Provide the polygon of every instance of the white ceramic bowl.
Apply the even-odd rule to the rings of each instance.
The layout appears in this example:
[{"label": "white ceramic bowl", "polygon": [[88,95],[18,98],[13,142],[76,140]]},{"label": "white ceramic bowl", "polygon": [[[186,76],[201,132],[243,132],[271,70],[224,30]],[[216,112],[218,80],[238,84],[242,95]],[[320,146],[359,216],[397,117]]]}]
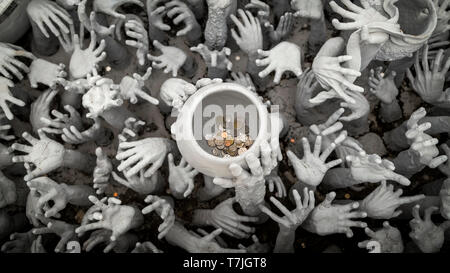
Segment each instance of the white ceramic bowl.
[{"label": "white ceramic bowl", "polygon": [[[187,162],[201,173],[213,177],[231,178],[232,176],[228,168],[231,163],[237,163],[246,169],[245,156],[249,153],[253,153],[257,156],[259,155],[261,142],[269,138],[270,127],[267,108],[260,100],[255,93],[240,85],[232,83],[221,83],[203,87],[191,96],[185,103],[180,111],[176,122],[172,125],[171,130],[173,136],[177,143],[180,153]],[[254,105],[258,114],[258,129],[257,136],[252,146],[246,152],[239,156],[228,158],[222,158],[212,155],[211,148],[208,148],[206,139],[196,140],[194,136],[193,127],[194,129],[193,118],[196,110],[201,104],[203,108],[210,104],[214,104],[223,107],[226,105]],[[210,117],[205,118],[210,120]]]}]

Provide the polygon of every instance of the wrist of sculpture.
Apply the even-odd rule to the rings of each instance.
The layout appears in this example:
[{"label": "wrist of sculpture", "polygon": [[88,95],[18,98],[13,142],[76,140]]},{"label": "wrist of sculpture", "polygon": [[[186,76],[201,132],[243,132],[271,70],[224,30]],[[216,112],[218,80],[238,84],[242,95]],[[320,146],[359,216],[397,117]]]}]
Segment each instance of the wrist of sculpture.
[{"label": "wrist of sculpture", "polygon": [[92,204],[89,200],[88,197],[90,195],[95,195],[95,192],[92,187],[85,185],[68,185],[62,182],[61,186],[64,190],[65,191],[68,198],[68,202],[71,204],[78,206],[88,206]]},{"label": "wrist of sculpture", "polygon": [[96,165],[96,160],[95,156],[84,154],[74,150],[65,150],[63,157],[63,162],[62,166],[65,167],[74,169],[79,170],[85,173],[92,173]]},{"label": "wrist of sculpture", "polygon": [[174,152],[178,153],[178,149],[176,143],[172,140],[165,138],[161,138],[165,144],[169,154],[170,151],[170,153],[174,153]]},{"label": "wrist of sculpture", "polygon": [[210,218],[211,220],[211,214],[212,210],[208,209],[196,209],[193,214],[192,220],[192,224],[195,225],[204,226],[211,225]]},{"label": "wrist of sculpture", "polygon": [[276,253],[294,253],[294,248],[293,243],[295,240],[295,230],[291,230],[280,225],[280,229],[276,240],[276,244],[273,252]]},{"label": "wrist of sculpture", "polygon": [[177,246],[185,250],[190,253],[195,252],[196,248],[195,247],[195,239],[196,239],[182,224],[177,221],[176,220],[174,224],[172,227],[166,235],[165,238],[168,243],[174,246]]},{"label": "wrist of sculpture", "polygon": [[286,238],[287,238],[294,236],[295,238],[295,229],[291,229],[286,227],[282,225],[279,225],[279,236]]},{"label": "wrist of sculpture", "polygon": [[188,34],[187,32],[187,37],[191,45],[197,45],[199,40],[200,40],[203,34],[201,26],[196,22],[193,27],[191,31]]},{"label": "wrist of sculpture", "polygon": [[388,123],[396,121],[402,118],[402,110],[397,100],[394,99],[392,103],[391,104],[387,104],[383,102],[380,103],[380,111],[381,117],[384,121]]},{"label": "wrist of sculpture", "polygon": [[[407,120],[402,125],[388,132],[384,133],[383,139],[389,149],[396,152],[408,149],[410,145],[405,135],[407,128]],[[431,116],[433,117],[426,116],[419,121],[417,125],[420,125],[427,122],[431,123],[431,129],[427,130],[427,134],[432,135],[436,135],[450,131],[450,116]]]},{"label": "wrist of sculpture", "polygon": [[260,205],[264,203],[264,199],[266,191],[266,184],[264,178],[251,186],[238,184],[235,188],[236,200],[240,205],[244,213],[249,216],[257,216],[261,214]]}]

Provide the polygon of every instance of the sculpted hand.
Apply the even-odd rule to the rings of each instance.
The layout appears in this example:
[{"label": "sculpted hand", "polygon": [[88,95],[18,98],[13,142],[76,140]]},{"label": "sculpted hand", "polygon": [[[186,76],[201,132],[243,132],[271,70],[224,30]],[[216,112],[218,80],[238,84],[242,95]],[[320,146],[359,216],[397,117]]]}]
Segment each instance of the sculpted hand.
[{"label": "sculpted hand", "polygon": [[122,161],[120,165],[117,168],[120,172],[127,168],[132,167],[126,172],[126,176],[132,176],[138,173],[142,169],[146,168],[151,165],[153,165],[146,170],[144,176],[146,177],[150,177],[161,167],[170,148],[170,144],[167,139],[161,138],[147,138],[132,142],[123,142],[119,144],[119,148],[124,150],[116,154],[116,159]]},{"label": "sculpted hand", "polygon": [[293,0],[289,3],[291,4],[291,8],[295,10],[296,11],[294,15],[294,16],[303,18],[307,18],[317,20],[322,18],[324,9],[322,1],[306,0]]},{"label": "sculpted hand", "polygon": [[116,18],[125,19],[126,17],[125,15],[117,12],[117,9],[121,6],[125,4],[135,4],[141,7],[144,7],[144,3],[138,0],[94,0],[93,5],[93,7],[96,12],[100,12],[114,17]]},{"label": "sculpted hand", "polygon": [[354,237],[351,227],[367,228],[367,224],[363,222],[351,220],[354,218],[364,218],[368,215],[364,212],[358,211],[352,211],[360,206],[358,203],[354,203],[345,205],[333,205],[331,204],[336,195],[333,191],[327,195],[325,200],[315,208],[312,211],[302,227],[309,231],[317,234],[323,236],[338,233],[345,233],[348,238]]},{"label": "sculpted hand", "polygon": [[304,183],[313,186],[317,186],[321,183],[323,178],[325,174],[329,169],[334,167],[342,163],[342,159],[338,159],[325,164],[325,161],[334,150],[337,145],[333,143],[321,153],[322,137],[318,136],[316,140],[313,153],[311,150],[308,140],[305,138],[302,139],[304,153],[304,157],[300,160],[292,151],[288,151],[287,155],[290,161],[294,168],[297,178]]},{"label": "sculpted hand", "polygon": [[94,124],[90,127],[87,129],[83,131],[81,131],[76,127],[72,125],[69,127],[63,128],[61,137],[64,142],[72,144],[80,144],[88,142],[93,140],[97,140],[102,136],[102,132],[104,132],[104,129],[100,123],[100,121],[98,118],[94,118]]},{"label": "sculpted hand", "polygon": [[[131,166],[126,168],[122,171],[125,176],[125,179],[121,177],[116,173],[112,171],[112,175],[115,181],[127,187],[132,189],[138,193],[143,194],[148,194],[154,192],[158,185],[158,172],[149,177],[144,177],[145,170],[141,169],[137,174],[130,176],[126,175],[131,168]],[[136,139],[139,131],[142,126],[145,125],[145,122],[138,120],[134,118],[128,118],[125,122],[125,127],[122,132],[119,136],[119,144]],[[119,148],[117,153],[121,153],[124,149]]]},{"label": "sculpted hand", "polygon": [[369,103],[363,94],[359,93],[349,93],[348,95],[355,101],[354,103],[346,102],[342,102],[340,103],[340,107],[347,108],[351,110],[351,114],[347,116],[343,117],[340,118],[340,120],[349,122],[355,120],[360,119],[367,116],[370,112],[370,105]]},{"label": "sculpted hand", "polygon": [[[332,20],[332,23],[335,28],[339,30],[355,30],[363,28],[362,38],[370,43],[375,44],[381,44],[385,42],[390,36],[386,33],[374,31],[373,33],[370,33],[368,27],[372,24],[380,23],[389,22],[394,25],[396,25],[398,18],[389,19],[384,16],[380,13],[374,8],[372,8],[368,0],[361,0],[361,5],[364,7],[360,7],[353,3],[349,0],[340,0],[349,10],[346,10],[338,5],[333,1],[330,2],[330,6],[332,10],[340,15],[344,18],[351,20],[353,22],[343,23],[336,18]],[[365,34],[368,37],[364,37]]]},{"label": "sculpted hand", "polygon": [[120,84],[120,94],[123,99],[128,100],[133,104],[137,104],[138,98],[136,97],[140,97],[152,104],[156,105],[160,104],[158,100],[152,97],[142,90],[145,86],[145,81],[149,79],[152,71],[151,67],[149,67],[144,75],[142,76],[136,73],[133,74],[133,77],[125,76],[122,80]]},{"label": "sculpted hand", "polygon": [[166,1],[164,0],[147,0],[146,3],[147,11],[150,25],[162,31],[167,31],[172,30],[170,26],[163,22],[163,18],[166,14],[168,9],[164,6],[159,6]]},{"label": "sculpted hand", "polygon": [[42,235],[40,235],[32,242],[31,249],[31,253],[47,253],[47,252],[44,247],[42,243]]},{"label": "sculpted hand", "polygon": [[263,48],[263,37],[261,27],[259,20],[254,17],[248,10],[244,12],[241,8],[238,11],[241,20],[240,22],[234,14],[230,15],[231,20],[233,21],[239,31],[239,36],[236,31],[237,30],[232,29],[231,32],[232,36],[241,50],[245,52],[248,55],[256,55],[257,51]]},{"label": "sculpted hand", "polygon": [[266,24],[266,28],[268,29],[269,33],[269,37],[271,40],[272,44],[276,44],[285,39],[292,31],[294,27],[295,20],[294,16],[291,12],[288,12],[281,16],[276,30],[272,24]]},{"label": "sculpted hand", "polygon": [[[96,19],[96,13],[95,11],[91,11],[89,18],[88,17],[86,11],[86,6],[87,0],[83,0],[78,4],[77,11],[78,17],[80,21],[81,25],[89,31],[94,31],[99,35],[102,37],[108,36],[112,34],[116,28],[116,26],[112,25],[108,27],[106,27],[98,23]],[[84,34],[83,31],[80,31],[80,35],[82,38]]]},{"label": "sculpted hand", "polygon": [[277,191],[275,195],[278,198],[283,198],[287,196],[287,192],[283,182],[279,176],[276,173],[272,172],[271,174],[265,177],[265,179],[268,185],[269,191],[270,192],[272,193],[276,186]]},{"label": "sculpted hand", "polygon": [[31,53],[26,51],[22,48],[18,46],[10,44],[0,42],[0,75],[7,78],[12,79],[11,72],[17,79],[22,80],[23,76],[21,70],[26,73],[30,73],[30,69],[21,61],[15,58],[20,57],[25,57],[34,60],[36,57]]},{"label": "sculpted hand", "polygon": [[192,167],[182,158],[178,166],[175,166],[173,156],[170,152],[168,155],[169,171],[169,178],[168,178],[170,190],[172,195],[178,199],[186,198],[191,194],[194,188],[194,178],[199,172]]},{"label": "sculpted hand", "polygon": [[430,207],[425,210],[424,220],[420,217],[420,205],[416,205],[412,210],[413,218],[410,222],[411,231],[409,235],[414,242],[420,249],[423,253],[434,253],[439,251],[443,245],[444,241],[444,233],[446,229],[450,228],[450,221],[446,221],[439,226],[437,226],[432,222],[431,217],[432,213],[439,209],[436,207]]},{"label": "sculpted hand", "polygon": [[258,18],[262,24],[262,25],[267,26],[265,25],[270,25],[270,20],[269,22],[270,16],[271,9],[270,11],[270,6],[264,2],[259,0],[251,0],[250,3],[245,6],[245,9],[256,9],[257,11]]},{"label": "sculpted hand", "polygon": [[278,84],[279,83],[284,72],[289,71],[293,72],[298,78],[303,72],[301,66],[301,52],[300,48],[296,45],[292,43],[286,42],[281,42],[269,51],[258,50],[258,54],[262,57],[266,58],[256,60],[256,66],[267,66],[264,70],[259,73],[259,77],[263,78],[272,72],[275,71],[274,83]]},{"label": "sculpted hand", "polygon": [[[340,108],[328,118],[328,120],[322,124],[318,125],[314,124],[310,126],[310,130],[313,134],[311,140],[317,136],[322,136],[322,141],[325,143],[322,146],[323,149],[334,143],[336,144],[337,148],[336,152],[340,158],[346,158],[341,154],[354,154],[358,152],[362,152],[363,150],[358,142],[352,138],[347,136],[348,135],[347,131],[343,130],[343,126],[342,122],[340,122],[342,114],[345,112],[344,108]],[[339,136],[337,133],[340,131]]]},{"label": "sculpted hand", "polygon": [[109,253],[112,249],[116,253],[126,253],[130,247],[130,246],[134,244],[135,240],[137,239],[135,235],[129,234],[125,234],[118,237],[116,241],[111,241],[110,239],[112,232],[111,230],[103,229],[93,231],[90,236],[83,244],[83,249],[88,252],[89,252],[99,244],[104,244],[107,246],[103,249],[103,253]]},{"label": "sculpted hand", "polygon": [[160,240],[165,237],[165,236],[173,226],[175,222],[175,217],[174,213],[173,206],[170,202],[163,198],[161,198],[155,195],[148,195],[144,201],[151,204],[141,210],[144,215],[145,215],[155,210],[164,222],[158,227],[158,239]]},{"label": "sculpted hand", "polygon": [[[115,181],[133,190],[138,193],[142,194],[146,194],[150,193],[154,191],[158,182],[158,177],[157,173],[148,178],[144,176],[144,171],[142,168],[138,173],[132,176],[126,176],[125,174],[125,179],[119,176],[116,172],[112,171],[112,176]],[[122,173],[126,173],[130,168],[126,168]]]},{"label": "sculpted hand", "polygon": [[33,241],[35,237],[30,230],[29,232],[21,233],[15,233],[11,234],[9,239],[10,241],[5,242],[1,247],[1,251],[5,253],[30,253],[31,251],[31,246]]},{"label": "sculpted hand", "polygon": [[450,30],[450,26],[449,22],[450,18],[450,11],[447,11],[447,10],[449,6],[450,2],[446,0],[442,1],[438,0],[434,0],[433,3],[437,12],[437,18],[438,16],[437,25],[433,33],[434,34],[441,34],[446,32]]},{"label": "sculpted hand", "polygon": [[376,183],[387,180],[391,180],[396,182],[402,185],[407,186],[411,183],[407,178],[394,172],[395,168],[394,164],[390,161],[385,159],[381,159],[377,154],[367,155],[364,151],[360,151],[358,155],[349,155],[346,159],[350,166],[352,177],[356,180],[363,182]]},{"label": "sculpted hand", "polygon": [[396,209],[402,205],[415,202],[424,199],[426,196],[422,194],[414,196],[406,197],[400,197],[403,193],[403,189],[399,189],[394,192],[394,186],[391,184],[386,187],[386,181],[382,181],[380,185],[372,192],[368,195],[361,201],[360,210],[367,213],[368,217],[376,219],[389,219],[398,217],[403,211]]},{"label": "sculpted hand", "polygon": [[148,60],[152,61],[152,67],[159,69],[164,69],[164,73],[172,72],[172,76],[175,77],[178,75],[178,71],[184,64],[188,56],[180,49],[176,47],[162,45],[158,40],[154,40],[152,44],[164,54],[157,57],[147,53]]},{"label": "sculpted hand", "polygon": [[256,93],[256,88],[249,74],[247,73],[240,72],[236,73],[237,72],[232,72],[231,74],[232,80],[229,81],[232,82],[233,82],[241,85]]},{"label": "sculpted hand", "polygon": [[21,107],[25,106],[25,102],[21,100],[14,97],[11,93],[9,89],[13,87],[14,87],[14,83],[10,80],[6,78],[0,76],[0,106],[6,116],[11,121],[14,117],[7,103],[8,100],[10,102]]},{"label": "sculpted hand", "polygon": [[42,128],[47,127],[46,123],[41,120],[45,119],[50,120],[50,108],[52,101],[59,92],[56,90],[49,89],[40,95],[31,105],[30,122],[32,126],[34,132],[36,132]]},{"label": "sculpted hand", "polygon": [[310,109],[315,107],[316,105],[311,103],[310,100],[312,97],[319,84],[317,80],[315,79],[315,75],[313,71],[309,68],[307,68],[304,72],[299,78],[299,82],[297,86],[297,93],[295,105],[300,105],[305,109]]},{"label": "sculpted hand", "polygon": [[214,178],[213,183],[222,187],[227,188],[235,187],[239,185],[243,185],[248,187],[252,187],[264,181],[264,173],[263,169],[262,164],[263,159],[259,160],[254,154],[248,154],[245,158],[246,162],[250,169],[250,172],[243,170],[241,166],[234,163],[230,164],[229,169],[233,175],[233,179],[218,178]]},{"label": "sculpted hand", "polygon": [[128,37],[136,40],[131,40],[129,39],[125,41],[126,44],[137,49],[136,55],[141,66],[145,65],[145,61],[146,55],[149,49],[149,40],[147,31],[144,26],[142,21],[134,20],[130,20],[125,23],[125,32]]},{"label": "sculpted hand", "polygon": [[37,228],[32,229],[32,233],[36,235],[51,234],[56,234],[61,239],[58,243],[55,248],[55,253],[66,251],[66,244],[70,241],[76,238],[75,231],[75,226],[62,221],[50,219],[46,218],[41,215],[38,215],[39,220],[47,227]]},{"label": "sculpted hand", "polygon": [[50,38],[47,28],[51,31],[54,36],[60,36],[62,32],[68,34],[70,29],[66,25],[72,25],[73,21],[70,16],[68,12],[53,1],[45,0],[33,0],[28,4],[27,9],[28,18],[36,25],[46,38]]},{"label": "sculpted hand", "polygon": [[82,103],[83,107],[88,109],[89,113],[86,114],[86,117],[94,119],[101,115],[106,111],[112,108],[121,106],[123,104],[123,100],[120,97],[120,86],[113,84],[111,79],[103,79],[108,81],[102,84],[99,84],[91,88],[87,93],[83,95],[82,99]]},{"label": "sculpted hand", "polygon": [[181,108],[190,95],[194,94],[198,90],[195,86],[189,83],[184,80],[177,78],[170,78],[163,83],[160,90],[160,96],[163,101],[169,106],[171,106],[177,109],[181,109]]},{"label": "sculpted hand", "polygon": [[63,134],[63,129],[70,129],[72,126],[78,129],[82,129],[82,122],[81,117],[77,110],[70,105],[65,105],[64,108],[70,115],[64,114],[56,110],[52,110],[51,113],[55,118],[53,119],[49,119],[42,116],[41,121],[48,126],[41,129],[46,133],[59,134]]},{"label": "sculpted hand", "polygon": [[101,193],[102,195],[109,184],[109,180],[111,173],[113,169],[111,161],[108,156],[104,153],[102,148],[98,147],[95,152],[97,157],[96,162],[96,166],[93,173],[93,184],[94,182],[93,188],[96,189],[96,194],[100,195]]},{"label": "sculpted hand", "polygon": [[38,130],[39,139],[36,139],[27,132],[23,133],[22,137],[32,145],[30,146],[14,143],[11,147],[15,150],[26,153],[26,155],[18,155],[13,157],[13,162],[21,162],[32,163],[36,168],[24,177],[25,181],[28,181],[32,179],[46,174],[62,166],[64,162],[64,156],[66,152],[64,146],[57,142],[48,138],[42,130]]},{"label": "sculpted hand", "polygon": [[[349,81],[346,77],[357,77],[361,76],[361,72],[343,67],[341,64],[352,59],[352,56],[346,55],[337,57],[321,56],[319,55],[314,58],[312,69],[313,70],[317,80],[322,87],[336,93],[333,97],[339,97],[350,103],[355,103],[355,100],[347,94],[350,91],[364,93],[364,88],[356,85]],[[309,101],[312,103],[318,104],[323,102],[329,98],[323,99],[320,92],[320,94]]]},{"label": "sculpted hand", "polygon": [[[201,27],[197,21],[194,14],[185,3],[177,0],[173,0],[168,3],[164,4],[167,9],[167,16],[172,19],[174,24],[178,25],[182,22],[184,23],[185,27],[177,32],[176,36],[191,35],[201,36]],[[196,34],[193,34],[193,30],[194,32]]]},{"label": "sculpted hand", "polygon": [[83,78],[87,76],[92,70],[96,68],[98,63],[102,61],[106,58],[106,52],[102,52],[106,48],[105,40],[101,41],[98,47],[96,47],[96,34],[93,30],[90,32],[91,38],[88,48],[82,50],[83,43],[80,39],[78,35],[74,35],[74,50],[70,60],[69,69],[71,76],[76,79]]},{"label": "sculpted hand", "polygon": [[381,248],[381,253],[402,253],[404,249],[403,243],[400,231],[396,228],[391,226],[388,221],[383,222],[383,227],[375,232],[368,228],[365,229],[365,233],[372,239],[366,240],[358,243],[358,247],[363,248],[368,248],[368,246],[371,241],[375,241],[379,243]]},{"label": "sculpted hand", "polygon": [[445,64],[443,65],[444,50],[440,49],[430,70],[428,55],[429,46],[425,45],[422,55],[422,66],[420,65],[418,52],[416,54],[415,65],[414,65],[416,77],[414,77],[410,69],[407,70],[407,75],[412,87],[423,100],[431,104],[435,104],[445,100],[444,86],[446,79],[446,75],[450,68],[450,58],[446,60]]},{"label": "sculpted hand", "polygon": [[435,168],[442,164],[448,159],[446,155],[439,156],[439,151],[436,145],[438,144],[438,140],[423,132],[431,128],[431,123],[427,122],[419,125],[418,122],[427,115],[425,108],[421,107],[413,113],[407,123],[407,130],[405,134],[408,141],[411,145],[411,149],[420,157],[420,163],[424,164],[431,168]]},{"label": "sculpted hand", "polygon": [[94,220],[98,220],[96,222],[83,225],[74,230],[80,237],[80,234],[90,230],[101,229],[107,229],[112,231],[110,238],[111,241],[116,241],[118,237],[126,233],[131,229],[139,227],[143,222],[143,217],[140,211],[134,207],[125,205],[121,205],[121,201],[115,198],[108,198],[108,205],[99,200],[94,196],[89,196],[89,199],[100,211],[93,214]]},{"label": "sculpted hand", "polygon": [[232,205],[236,202],[236,198],[230,198],[217,205],[214,209],[210,210],[201,210],[197,213],[201,214],[202,222],[206,225],[211,225],[217,228],[222,229],[224,233],[232,237],[241,239],[248,237],[255,232],[255,229],[242,223],[244,222],[253,223],[258,222],[258,217],[252,217],[240,215],[235,212]]},{"label": "sculpted hand", "polygon": [[59,184],[47,177],[39,177],[34,179],[27,182],[27,186],[32,189],[38,192],[40,196],[36,204],[37,213],[42,214],[44,211],[44,206],[49,204],[50,200],[53,205],[46,210],[44,216],[48,218],[54,217],[59,212],[64,209],[69,202],[69,193],[67,192],[68,188],[66,184]]},{"label": "sculpted hand", "polygon": [[394,80],[397,74],[393,70],[387,77],[382,71],[383,67],[379,67],[375,70],[371,69],[370,72],[369,82],[370,92],[378,98],[381,102],[386,104],[390,104],[394,102],[399,93],[399,91],[395,84]]},{"label": "sculpted hand", "polygon": [[64,71],[65,65],[61,63],[58,65],[39,58],[33,61],[30,66],[30,72],[28,75],[29,80],[32,88],[37,88],[39,83],[41,83],[50,87],[50,86],[63,80],[68,74]]},{"label": "sculpted hand", "polygon": [[279,201],[273,197],[270,198],[270,201],[285,215],[282,217],[280,217],[271,211],[270,209],[263,205],[260,207],[261,211],[268,215],[270,218],[279,224],[280,228],[286,230],[294,232],[305,220],[314,208],[315,204],[314,192],[309,190],[309,194],[307,188],[304,188],[304,193],[303,205],[300,195],[297,190],[294,190],[293,193],[296,205],[296,209],[290,211]]},{"label": "sculpted hand", "polygon": [[200,54],[207,65],[208,67],[212,67],[220,69],[225,69],[231,71],[233,65],[231,61],[230,62],[228,58],[231,54],[231,50],[227,47],[223,47],[220,51],[216,50],[211,51],[208,47],[203,44],[199,44],[195,47],[191,47],[190,50],[194,52],[196,52]]}]

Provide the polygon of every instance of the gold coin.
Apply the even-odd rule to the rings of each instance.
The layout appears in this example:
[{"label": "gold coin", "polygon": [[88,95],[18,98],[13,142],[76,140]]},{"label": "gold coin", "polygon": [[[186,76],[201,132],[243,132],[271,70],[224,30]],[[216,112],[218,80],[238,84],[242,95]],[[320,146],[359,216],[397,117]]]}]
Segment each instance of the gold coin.
[{"label": "gold coin", "polygon": [[208,146],[213,147],[215,146],[215,142],[214,139],[209,140],[207,141],[208,145]]},{"label": "gold coin", "polygon": [[250,145],[251,147],[252,143],[250,139],[247,139],[245,142],[245,146],[249,147]]},{"label": "gold coin", "polygon": [[238,154],[238,151],[236,150],[232,151],[229,151],[229,155],[234,157],[235,156]]},{"label": "gold coin", "polygon": [[219,139],[217,137],[214,141],[215,145],[218,146],[222,146],[224,144],[224,140],[223,139]]},{"label": "gold coin", "polygon": [[238,151],[239,156],[240,155],[244,154],[247,150],[247,148],[242,147],[244,148],[239,148]]},{"label": "gold coin", "polygon": [[237,146],[235,144],[231,145],[228,149],[230,150],[228,151],[233,151],[233,152],[237,150]]},{"label": "gold coin", "polygon": [[223,144],[221,145],[217,145],[216,148],[220,150],[223,150],[225,147]]},{"label": "gold coin", "polygon": [[226,141],[225,139],[224,145],[227,147],[231,147],[229,146],[233,145],[234,141],[233,139],[228,139]]}]

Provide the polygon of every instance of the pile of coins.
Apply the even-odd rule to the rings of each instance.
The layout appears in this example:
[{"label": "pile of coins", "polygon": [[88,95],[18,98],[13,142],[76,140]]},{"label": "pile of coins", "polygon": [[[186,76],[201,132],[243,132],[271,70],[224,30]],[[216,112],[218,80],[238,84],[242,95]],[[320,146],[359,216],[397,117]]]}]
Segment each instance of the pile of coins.
[{"label": "pile of coins", "polygon": [[[220,130],[214,135],[210,135],[205,137],[207,141],[208,146],[212,148],[212,154],[215,156],[225,158],[234,157],[240,155],[244,153],[250,148],[254,141],[254,140],[250,138],[248,134],[248,129],[246,125],[242,131],[243,124],[239,122],[234,122],[233,126],[219,126]],[[224,120],[221,124],[227,124],[227,120]],[[235,130],[226,129],[232,127]]]}]

